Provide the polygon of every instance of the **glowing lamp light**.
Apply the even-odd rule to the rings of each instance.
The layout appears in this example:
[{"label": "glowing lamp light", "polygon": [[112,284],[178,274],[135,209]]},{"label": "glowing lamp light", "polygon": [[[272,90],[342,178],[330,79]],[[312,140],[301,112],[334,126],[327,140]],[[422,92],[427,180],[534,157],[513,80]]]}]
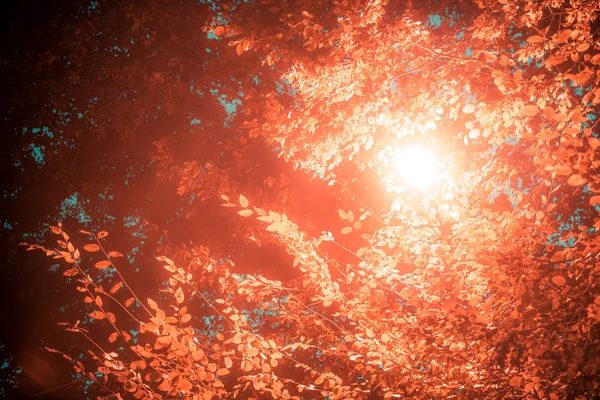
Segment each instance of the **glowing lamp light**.
[{"label": "glowing lamp light", "polygon": [[424,190],[438,182],[441,178],[438,162],[435,156],[432,152],[421,146],[417,145],[406,145],[395,155],[395,164],[398,172],[404,181],[410,185],[419,189]]}]

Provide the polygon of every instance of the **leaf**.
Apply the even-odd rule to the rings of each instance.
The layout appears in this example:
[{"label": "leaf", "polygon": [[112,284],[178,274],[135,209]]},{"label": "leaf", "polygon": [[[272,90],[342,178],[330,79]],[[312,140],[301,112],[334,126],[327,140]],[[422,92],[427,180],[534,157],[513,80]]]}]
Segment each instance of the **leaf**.
[{"label": "leaf", "polygon": [[100,231],[97,235],[98,239],[101,239],[107,236],[108,236],[108,232],[104,231]]},{"label": "leaf", "polygon": [[249,202],[245,196],[241,194],[240,193],[239,201],[240,205],[244,208],[247,208],[249,204]]},{"label": "leaf", "polygon": [[521,110],[521,114],[527,116],[532,116],[532,117],[538,114],[540,110],[539,109],[537,106],[537,105],[532,104],[524,106]]},{"label": "leaf", "polygon": [[213,34],[213,35],[217,36],[217,37],[222,35],[225,31],[225,28],[222,26],[218,26],[214,29]]},{"label": "leaf", "polygon": [[517,387],[521,385],[522,381],[522,377],[518,376],[514,376],[510,379],[509,384],[509,385],[513,387]]},{"label": "leaf", "polygon": [[528,37],[526,41],[529,43],[540,43],[545,41],[544,37],[536,35],[534,36],[532,36]]},{"label": "leaf", "polygon": [[468,104],[464,106],[462,110],[464,112],[462,113],[468,114],[473,113],[475,110],[475,106],[472,104]]},{"label": "leaf", "polygon": [[599,53],[595,55],[590,59],[590,62],[594,65],[600,65],[600,53]]},{"label": "leaf", "polygon": [[110,294],[114,294],[115,293],[123,286],[123,282],[119,282],[114,285],[113,285],[109,291]]},{"label": "leaf", "polygon": [[221,368],[217,370],[216,373],[217,376],[224,376],[229,374],[230,373],[229,369],[225,368]]},{"label": "leaf", "polygon": [[524,392],[527,394],[531,392],[535,388],[536,384],[535,382],[530,382],[526,384],[524,388]]},{"label": "leaf", "polygon": [[104,269],[110,266],[111,264],[111,262],[107,260],[102,260],[104,261],[100,261],[95,264],[95,268],[100,269]]},{"label": "leaf", "polygon": [[77,275],[79,272],[78,268],[72,268],[68,270],[66,270],[63,274],[63,275],[69,277]]},{"label": "leaf", "polygon": [[88,244],[84,246],[83,249],[89,252],[96,252],[100,250],[100,246],[99,246],[96,244]]},{"label": "leaf", "polygon": [[406,299],[408,299],[412,297],[416,294],[416,290],[412,287],[406,287],[401,290],[399,294],[402,297]]},{"label": "leaf", "polygon": [[243,217],[248,217],[252,215],[253,213],[253,211],[249,209],[246,209],[238,211],[238,214],[242,216]]},{"label": "leaf", "polygon": [[123,257],[123,254],[121,252],[115,251],[111,251],[108,253],[110,257]]},{"label": "leaf", "polygon": [[341,234],[344,235],[345,235],[351,232],[352,232],[353,228],[348,226],[343,228],[342,227]]},{"label": "leaf", "polygon": [[149,298],[147,298],[147,302],[150,308],[155,311],[159,309],[158,305],[153,299]]},{"label": "leaf", "polygon": [[567,184],[571,186],[580,186],[585,184],[588,180],[580,175],[576,174],[574,174],[569,177],[567,181]]},{"label": "leaf", "polygon": [[233,366],[233,362],[230,357],[225,357],[224,359],[224,363],[226,368],[231,368]]},{"label": "leaf", "polygon": [[171,383],[166,379],[157,387],[158,390],[166,392],[170,391],[172,386],[171,387]]},{"label": "leaf", "polygon": [[99,311],[95,311],[91,313],[90,312],[89,316],[94,319],[97,320],[101,320],[105,318],[105,314]]},{"label": "leaf", "polygon": [[117,339],[119,335],[117,332],[114,332],[109,336],[108,341],[110,343],[114,343]]},{"label": "leaf", "polygon": [[600,195],[595,195],[597,196],[592,196],[589,201],[589,204],[592,205],[600,204]]},{"label": "leaf", "polygon": [[566,283],[566,279],[563,277],[559,275],[554,275],[551,279],[554,284],[560,287],[560,286],[564,286]]},{"label": "leaf", "polygon": [[140,371],[145,369],[147,366],[147,364],[145,360],[137,360],[132,362],[131,361],[130,368],[136,371]]},{"label": "leaf", "polygon": [[205,353],[204,352],[202,349],[198,349],[194,351],[191,353],[192,357],[195,361],[199,361],[204,358]]}]

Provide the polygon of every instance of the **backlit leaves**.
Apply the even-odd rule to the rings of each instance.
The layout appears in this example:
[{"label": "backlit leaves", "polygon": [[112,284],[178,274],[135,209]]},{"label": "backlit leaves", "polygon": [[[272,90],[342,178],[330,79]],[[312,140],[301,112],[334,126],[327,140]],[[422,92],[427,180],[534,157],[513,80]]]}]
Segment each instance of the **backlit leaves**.
[{"label": "backlit leaves", "polygon": [[539,109],[536,105],[532,104],[528,105],[525,105],[521,110],[521,114],[525,116],[529,116],[532,117],[538,114],[539,113]]},{"label": "backlit leaves", "polygon": [[462,113],[468,114],[473,113],[475,110],[475,106],[472,104],[468,104],[464,106],[462,110],[464,112]]}]

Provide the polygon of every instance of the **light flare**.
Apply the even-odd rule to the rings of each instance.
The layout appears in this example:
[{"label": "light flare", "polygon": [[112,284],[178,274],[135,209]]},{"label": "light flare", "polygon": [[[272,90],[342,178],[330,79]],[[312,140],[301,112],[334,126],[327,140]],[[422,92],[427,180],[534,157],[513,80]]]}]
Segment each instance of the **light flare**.
[{"label": "light flare", "polygon": [[395,164],[398,172],[402,179],[409,185],[419,189],[424,190],[434,185],[441,180],[441,175],[438,161],[433,153],[427,149],[419,145],[411,145],[402,146],[395,156]]}]

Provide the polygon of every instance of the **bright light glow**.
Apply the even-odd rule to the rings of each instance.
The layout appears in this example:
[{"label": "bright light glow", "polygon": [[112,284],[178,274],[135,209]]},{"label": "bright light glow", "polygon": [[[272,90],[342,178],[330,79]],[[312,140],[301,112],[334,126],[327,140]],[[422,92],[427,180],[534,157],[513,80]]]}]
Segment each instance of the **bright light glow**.
[{"label": "bright light glow", "polygon": [[410,185],[419,189],[424,190],[438,182],[441,177],[437,160],[433,153],[421,146],[417,145],[406,145],[395,155],[395,163],[398,171],[403,180]]}]

